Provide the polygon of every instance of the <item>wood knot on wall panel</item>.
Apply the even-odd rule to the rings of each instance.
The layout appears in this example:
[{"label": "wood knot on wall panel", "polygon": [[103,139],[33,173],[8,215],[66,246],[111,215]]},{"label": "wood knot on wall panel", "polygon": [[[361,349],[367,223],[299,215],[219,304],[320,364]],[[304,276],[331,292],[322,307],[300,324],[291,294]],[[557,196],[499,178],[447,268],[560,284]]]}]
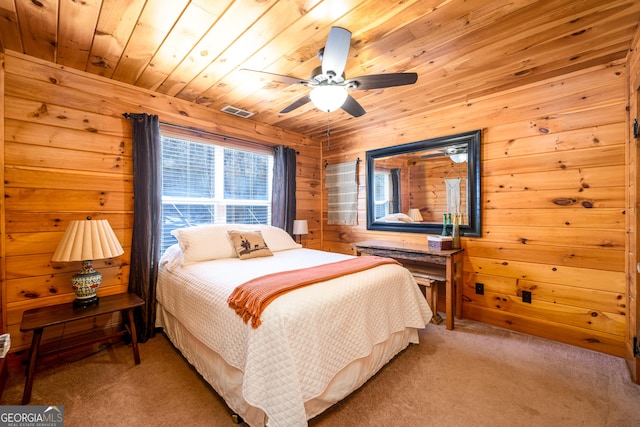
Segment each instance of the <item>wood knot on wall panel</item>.
[{"label": "wood knot on wall panel", "polygon": [[609,242],[604,242],[599,245],[601,247],[609,247],[611,248],[616,247],[615,243]]},{"label": "wood knot on wall panel", "polygon": [[43,116],[48,114],[48,109],[46,105],[47,104],[41,104],[41,106],[31,113],[30,112],[29,117],[36,118]]},{"label": "wood knot on wall panel", "polygon": [[573,205],[577,203],[577,199],[573,198],[559,198],[551,200],[553,203],[559,206],[569,206]]}]

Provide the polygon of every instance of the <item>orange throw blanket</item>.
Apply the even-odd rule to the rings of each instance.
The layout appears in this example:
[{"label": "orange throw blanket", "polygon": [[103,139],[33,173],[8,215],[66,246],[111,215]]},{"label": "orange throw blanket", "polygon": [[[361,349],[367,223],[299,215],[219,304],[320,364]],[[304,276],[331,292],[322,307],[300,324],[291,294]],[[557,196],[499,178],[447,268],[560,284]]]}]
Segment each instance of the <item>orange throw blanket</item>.
[{"label": "orange throw blanket", "polygon": [[341,261],[312,267],[269,274],[256,278],[236,287],[228,299],[228,303],[247,324],[250,319],[253,328],[257,328],[261,323],[260,317],[266,306],[279,296],[301,287],[369,269],[384,264],[401,264],[394,259],[375,256],[362,256]]}]

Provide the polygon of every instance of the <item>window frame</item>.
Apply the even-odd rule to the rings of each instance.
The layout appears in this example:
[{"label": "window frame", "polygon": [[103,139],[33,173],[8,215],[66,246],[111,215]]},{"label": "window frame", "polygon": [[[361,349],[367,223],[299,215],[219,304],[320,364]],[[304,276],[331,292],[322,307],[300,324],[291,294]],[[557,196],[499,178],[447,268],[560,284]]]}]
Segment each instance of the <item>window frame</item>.
[{"label": "window frame", "polygon": [[[161,189],[161,227],[162,233],[159,251],[164,252],[167,248],[176,242],[169,239],[170,230],[165,227],[165,205],[172,204],[177,207],[190,205],[199,206],[210,206],[213,211],[220,212],[212,214],[216,224],[232,223],[227,221],[226,206],[264,206],[267,210],[266,224],[271,224],[271,205],[273,198],[273,166],[274,156],[272,146],[232,138],[193,129],[189,129],[171,125],[161,124],[160,129],[161,144],[164,144],[163,138],[171,138],[196,143],[215,146],[215,156],[217,165],[214,170],[214,197],[180,196],[164,196],[164,183]],[[225,200],[224,181],[225,176],[224,165],[224,149],[236,150],[269,156],[268,173],[266,185],[267,200],[230,198]],[[164,159],[161,157],[161,173],[164,174]],[[223,207],[225,212],[220,211]],[[161,152],[165,151],[163,146]]]}]

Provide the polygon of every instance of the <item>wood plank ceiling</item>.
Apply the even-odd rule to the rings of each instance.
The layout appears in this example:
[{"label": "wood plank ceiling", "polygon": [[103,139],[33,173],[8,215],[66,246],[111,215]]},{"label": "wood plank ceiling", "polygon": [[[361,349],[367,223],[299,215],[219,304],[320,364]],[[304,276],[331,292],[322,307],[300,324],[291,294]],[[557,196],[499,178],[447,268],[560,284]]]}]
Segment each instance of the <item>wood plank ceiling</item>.
[{"label": "wood plank ceiling", "polygon": [[308,79],[312,70],[321,64],[316,53],[323,47],[331,26],[342,26],[353,33],[345,74],[348,78],[367,74],[411,71],[419,74],[416,85],[374,90],[350,92],[368,112],[357,119],[340,110],[331,114],[332,137],[359,131],[361,127],[384,123],[408,114],[423,119],[445,104],[470,102],[474,99],[498,91],[626,57],[640,19],[640,1],[633,0],[281,0],[0,0],[0,42],[3,48],[187,100],[218,110],[229,105],[256,113],[250,119],[318,137],[325,135],[328,116],[309,104],[283,115],[278,111],[310,91],[306,87],[275,82],[255,74],[238,71],[241,67]]}]

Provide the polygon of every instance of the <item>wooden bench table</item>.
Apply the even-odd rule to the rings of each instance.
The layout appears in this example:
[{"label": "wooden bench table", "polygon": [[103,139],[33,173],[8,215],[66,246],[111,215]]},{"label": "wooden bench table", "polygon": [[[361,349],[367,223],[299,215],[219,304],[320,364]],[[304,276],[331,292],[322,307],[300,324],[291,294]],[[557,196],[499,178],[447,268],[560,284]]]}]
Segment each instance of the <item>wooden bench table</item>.
[{"label": "wooden bench table", "polygon": [[[130,334],[135,364],[140,364],[140,360],[133,314],[133,309],[144,304],[143,300],[135,294],[129,293],[125,293],[102,297],[97,304],[86,307],[74,307],[72,302],[33,309],[24,311],[20,329],[23,332],[33,331],[32,342],[27,362],[26,375],[26,382],[22,401],[23,405],[28,404],[30,400],[37,359],[48,354],[57,353],[81,346],[104,341],[126,334]],[[61,342],[49,351],[41,351],[40,346],[44,328],[52,326],[62,324],[96,316],[122,311],[122,319],[128,318],[130,328],[117,331],[109,335],[97,334],[93,331],[74,337],[67,342]]]},{"label": "wooden bench table", "polygon": [[444,281],[446,293],[446,329],[454,329],[454,314],[457,319],[462,319],[462,299],[463,249],[443,250],[437,251],[428,249],[426,241],[424,245],[405,243],[398,243],[379,240],[370,240],[353,244],[359,255],[374,255],[392,258],[398,261],[411,271],[418,284],[429,288],[427,298],[437,319],[439,317],[437,313],[437,286],[435,282]]}]

